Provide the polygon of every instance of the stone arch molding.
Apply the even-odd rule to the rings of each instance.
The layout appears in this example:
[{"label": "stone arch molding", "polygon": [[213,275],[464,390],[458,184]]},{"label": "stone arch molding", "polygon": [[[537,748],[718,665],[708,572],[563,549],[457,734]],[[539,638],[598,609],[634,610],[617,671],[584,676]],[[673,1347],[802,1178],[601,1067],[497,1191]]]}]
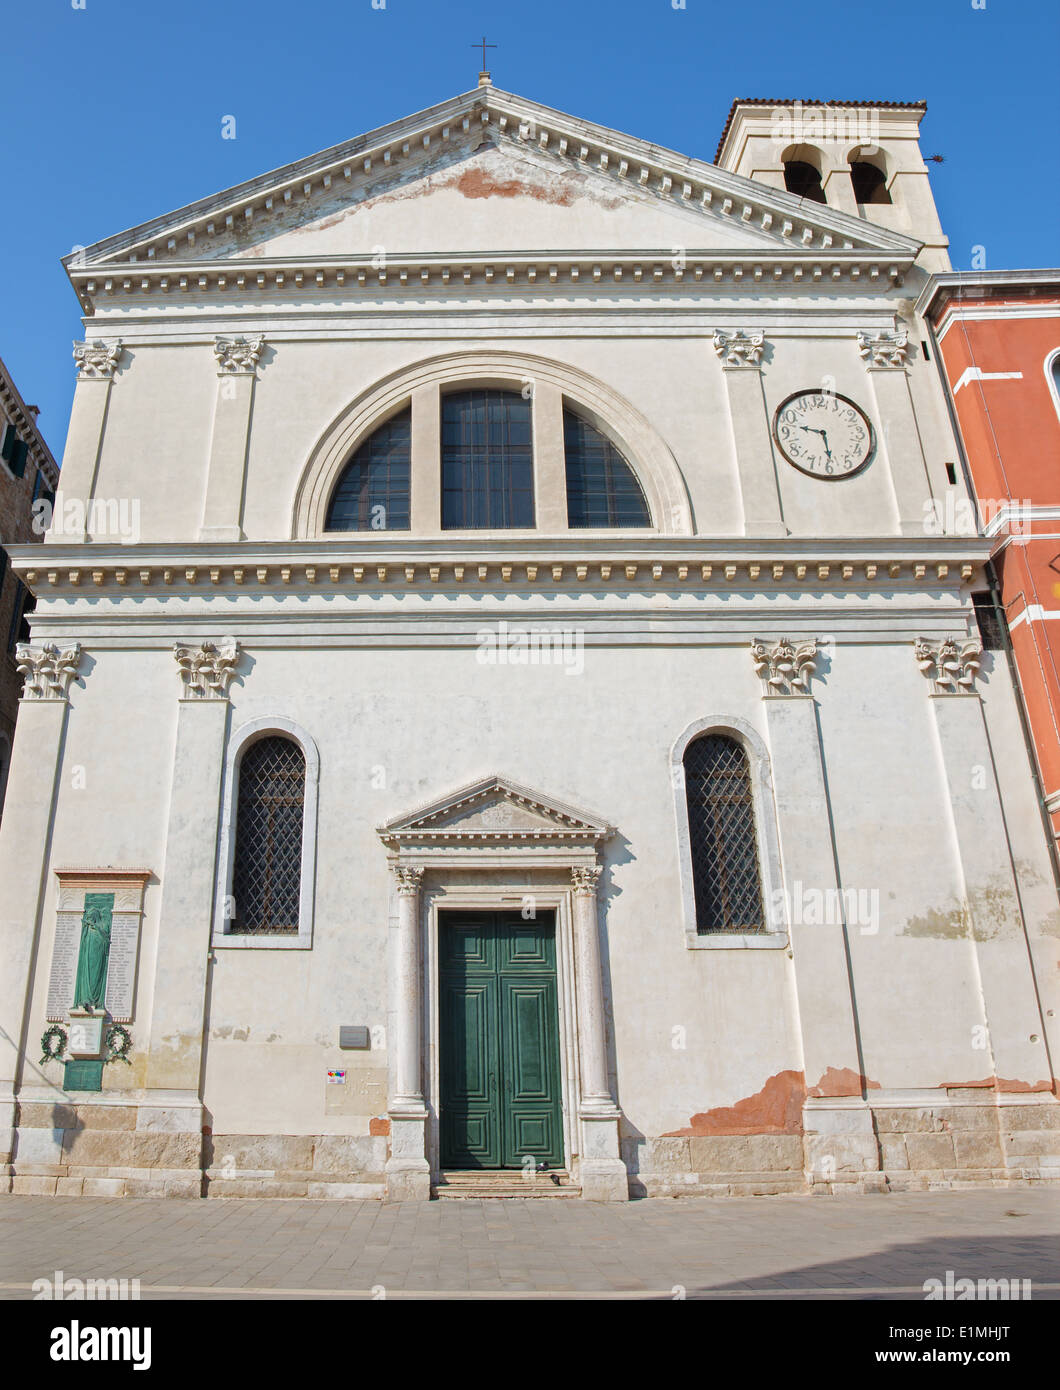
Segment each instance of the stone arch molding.
[{"label": "stone arch molding", "polygon": [[[291,539],[316,539],[324,534],[328,502],[342,470],[356,448],[375,428],[410,402],[415,391],[427,387],[489,385],[520,389],[535,381],[555,388],[613,440],[631,464],[644,490],[656,535],[693,535],[692,507],[685,481],[674,455],[644,416],[619,394],[599,380],[571,365],[535,355],[500,350],[445,353],[407,366],[382,379],[352,401],[319,437],[304,465],[294,499]],[[393,544],[393,533],[378,533]]]}]

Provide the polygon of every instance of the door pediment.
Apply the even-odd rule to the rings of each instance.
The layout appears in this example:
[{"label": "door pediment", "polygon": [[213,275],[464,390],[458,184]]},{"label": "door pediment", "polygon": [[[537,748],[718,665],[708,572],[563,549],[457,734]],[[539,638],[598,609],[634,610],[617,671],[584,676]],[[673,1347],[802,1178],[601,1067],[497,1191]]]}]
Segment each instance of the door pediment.
[{"label": "door pediment", "polygon": [[598,817],[494,775],[467,786],[378,827],[377,833],[394,858],[441,859],[464,862],[477,856],[498,854],[504,859],[527,856],[570,863],[595,859],[598,846],[613,833],[613,828]]}]

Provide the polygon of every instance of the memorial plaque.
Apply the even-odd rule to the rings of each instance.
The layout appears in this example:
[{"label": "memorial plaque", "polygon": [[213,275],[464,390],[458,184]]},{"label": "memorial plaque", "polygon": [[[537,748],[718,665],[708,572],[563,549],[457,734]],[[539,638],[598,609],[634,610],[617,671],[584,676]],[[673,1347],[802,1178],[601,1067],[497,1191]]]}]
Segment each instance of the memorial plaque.
[{"label": "memorial plaque", "polygon": [[104,999],[104,1005],[113,1022],[128,1023],[133,1020],[139,940],[144,886],[151,873],[145,869],[58,869],[59,899],[46,1009],[48,1022],[65,1022],[68,1011],[79,1003],[74,998],[85,908],[101,894],[111,895],[110,933]]},{"label": "memorial plaque", "polygon": [[105,1002],[107,1010],[115,1022],[128,1023],[133,1017],[140,920],[140,913],[124,912],[115,912],[112,917],[111,940]]},{"label": "memorial plaque", "polygon": [[46,1010],[48,1022],[65,1021],[67,1012],[74,1004],[74,990],[81,931],[81,912],[60,911],[58,915],[53,950]]}]

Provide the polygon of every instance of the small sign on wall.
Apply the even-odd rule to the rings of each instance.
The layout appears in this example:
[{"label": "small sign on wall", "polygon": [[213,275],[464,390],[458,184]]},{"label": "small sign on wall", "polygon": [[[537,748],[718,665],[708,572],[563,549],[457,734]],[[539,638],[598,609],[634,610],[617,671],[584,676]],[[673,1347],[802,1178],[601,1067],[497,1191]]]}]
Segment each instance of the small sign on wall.
[{"label": "small sign on wall", "polygon": [[339,1048],[345,1050],[364,1050],[370,1048],[370,1041],[369,1030],[367,1026],[340,1025]]},{"label": "small sign on wall", "polygon": [[332,1069],[327,1072],[327,1085],[345,1085],[347,1072],[343,1069]]}]

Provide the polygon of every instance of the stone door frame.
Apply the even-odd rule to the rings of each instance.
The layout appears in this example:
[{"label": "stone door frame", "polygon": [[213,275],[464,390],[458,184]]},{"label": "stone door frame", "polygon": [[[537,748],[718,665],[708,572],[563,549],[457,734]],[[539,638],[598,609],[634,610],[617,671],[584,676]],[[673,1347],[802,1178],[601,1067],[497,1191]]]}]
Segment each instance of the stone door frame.
[{"label": "stone door frame", "polygon": [[611,1091],[608,1068],[597,883],[602,870],[599,848],[615,832],[603,820],[494,775],[378,827],[392,877],[389,966],[390,1069],[388,1113],[392,1135],[386,1173],[386,1200],[426,1200],[439,1173],[438,1099],[439,1095],[438,914],[444,907],[510,911],[532,893],[540,907],[556,910],[557,971],[565,1150],[569,1168],[577,1154],[577,1176],[584,1196],[592,1200],[628,1200],[628,1177],[618,1149],[620,1113]]},{"label": "stone door frame", "polygon": [[439,950],[442,911],[499,912],[519,911],[527,896],[532,895],[536,912],[555,912],[556,977],[564,1166],[571,1172],[573,1157],[580,1152],[577,1131],[581,1085],[580,1061],[577,1047],[578,1027],[572,918],[572,888],[550,880],[557,875],[529,875],[526,883],[449,882],[449,875],[438,873],[437,882],[426,885],[422,897],[422,923],[425,945],[423,990],[425,1013],[423,1060],[425,1083],[424,1099],[428,1111],[427,1150],[432,1182],[437,1182],[442,1172],[440,1157],[440,1056],[441,1026]]}]

